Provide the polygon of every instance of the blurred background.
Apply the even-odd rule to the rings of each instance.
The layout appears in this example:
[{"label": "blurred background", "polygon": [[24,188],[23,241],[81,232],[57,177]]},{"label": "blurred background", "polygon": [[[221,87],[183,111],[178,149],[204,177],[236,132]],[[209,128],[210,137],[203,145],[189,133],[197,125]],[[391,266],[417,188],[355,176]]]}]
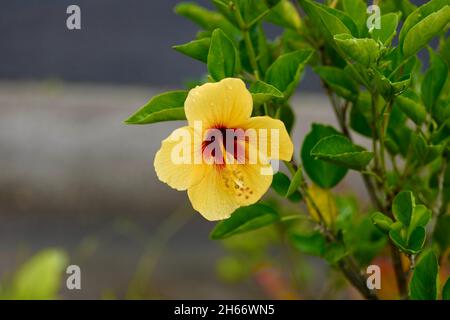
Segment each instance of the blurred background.
[{"label": "blurred background", "polygon": [[[10,291],[19,290],[28,283],[30,292],[47,281],[59,297],[67,299],[132,298],[226,298],[291,298],[330,297],[324,266],[313,259],[301,269],[298,288],[290,287],[284,254],[271,249],[271,236],[252,233],[239,244],[214,242],[207,237],[213,226],[190,208],[186,194],[171,189],[157,180],[152,163],[161,141],[181,123],[162,123],[150,126],[135,127],[123,125],[123,120],[158,92],[182,87],[184,83],[202,77],[205,71],[204,65],[174,51],[170,46],[191,41],[199,29],[189,21],[173,14],[173,7],[180,1],[116,0],[0,0],[0,297],[7,297]],[[321,93],[318,79],[308,69],[294,103],[298,120],[294,133],[297,150],[312,122],[335,123],[328,101]],[[82,290],[67,290],[65,284],[65,267],[69,264],[79,265],[82,273]],[[81,7],[81,30],[70,31],[66,27],[66,7],[75,3]],[[232,250],[244,253],[252,245],[264,252],[264,260],[257,256],[244,271]],[[57,284],[33,271],[38,264],[45,270],[62,270],[63,275]],[[360,198],[366,197],[358,177],[351,175],[339,187],[345,191],[350,184]],[[275,26],[266,29],[270,37],[275,37],[279,31]],[[350,291],[332,297],[354,297]],[[209,0],[195,1],[211,8]]]}]

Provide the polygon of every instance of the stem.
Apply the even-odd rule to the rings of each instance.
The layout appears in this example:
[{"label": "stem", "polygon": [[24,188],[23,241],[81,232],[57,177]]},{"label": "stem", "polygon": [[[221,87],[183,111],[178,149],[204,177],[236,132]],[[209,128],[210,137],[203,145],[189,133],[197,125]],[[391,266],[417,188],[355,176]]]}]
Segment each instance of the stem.
[{"label": "stem", "polygon": [[259,70],[257,62],[256,56],[250,36],[249,31],[249,26],[245,24],[239,9],[237,6],[234,11],[235,11],[235,13],[236,19],[241,30],[246,48],[248,55],[249,61],[256,79],[259,80]]},{"label": "stem", "polygon": [[353,269],[352,265],[348,265],[348,261],[342,260],[338,263],[339,269],[343,272],[347,279],[366,299],[373,300],[378,300],[377,295],[367,287],[367,280],[361,273],[357,272]]},{"label": "stem", "polygon": [[[327,94],[335,112],[340,128],[344,135],[351,141],[353,141],[349,130],[347,125],[345,121],[342,121],[343,117],[339,116],[338,108],[334,99],[332,90],[324,84],[324,88],[326,88]],[[380,199],[379,199],[372,181],[369,175],[363,174],[362,173],[362,177],[367,190],[372,202],[378,210],[382,210],[382,205]]]},{"label": "stem", "polygon": [[403,263],[401,259],[400,252],[395,246],[392,242],[390,242],[390,246],[392,261],[393,264],[396,277],[397,286],[399,291],[400,297],[402,299],[406,298],[408,293],[407,286],[407,281],[405,271],[404,273]]},{"label": "stem", "polygon": [[437,224],[440,217],[441,216],[445,214],[446,208],[446,201],[444,201],[444,187],[445,173],[447,169],[448,163],[448,159],[444,156],[442,165],[441,166],[439,177],[439,189],[437,198],[434,207],[435,214],[431,222],[431,235],[429,239],[432,240],[434,237],[436,229]]},{"label": "stem", "polygon": [[[367,278],[360,271],[357,264],[352,256],[347,256],[339,261],[337,264],[339,268],[349,282],[367,299],[374,300],[378,299],[377,295],[367,287]],[[323,217],[323,215],[320,209],[311,196],[308,191],[307,183],[304,179],[302,174],[302,179],[299,190],[311,204],[319,217],[319,226],[321,231],[324,235],[327,242],[330,243],[341,243],[341,241],[337,239],[331,230],[327,226]],[[297,170],[301,170],[301,167],[296,164],[294,160],[289,161],[291,162],[284,162],[292,175],[296,173]]]},{"label": "stem", "polygon": [[408,59],[404,59],[390,74],[388,77],[388,79],[391,79],[400,69],[401,68],[409,61]]},{"label": "stem", "polygon": [[259,79],[259,74],[257,62],[255,53],[252,42],[251,41],[249,33],[247,29],[242,29],[243,37],[246,47],[248,54],[249,60],[255,76],[258,81]]},{"label": "stem", "polygon": [[[256,80],[260,80],[259,69],[255,52],[250,36],[249,31],[250,26],[257,21],[252,22],[247,26],[243,19],[238,7],[234,8],[236,19],[241,30],[246,48],[250,64],[254,75]],[[267,103],[264,103],[263,106],[265,115],[270,115],[269,110]],[[268,13],[267,11],[264,15]]]},{"label": "stem", "polygon": [[372,100],[371,98],[372,104],[371,108],[372,110],[372,121],[371,125],[372,129],[372,145],[374,156],[374,161],[376,170],[377,169],[379,168],[379,160],[377,144],[377,135],[379,139],[380,138],[377,121],[377,115],[378,117],[377,108],[377,103],[376,98],[374,93],[372,93]]},{"label": "stem", "polygon": [[[397,285],[401,296],[403,297],[407,295],[407,285],[406,276],[404,272],[400,254],[395,246],[390,242],[391,250],[391,254],[397,281]],[[386,210],[378,196],[376,187],[373,183],[373,181],[369,175],[362,173],[362,176],[367,190],[373,203],[378,210],[382,211]],[[333,95],[333,91],[325,85],[326,91],[334,110],[342,132],[352,141],[352,138],[349,131],[344,117],[340,116],[339,110]],[[376,132],[378,132],[376,128],[377,127],[376,122],[377,117],[376,106],[376,101],[372,100],[373,123],[372,126],[373,137],[372,141],[374,154],[377,155]],[[375,167],[378,168],[378,155],[375,158]],[[383,153],[382,160],[384,164],[384,143],[381,149]],[[389,201],[388,212],[389,212],[391,205],[391,201]],[[383,172],[385,172],[385,164]],[[387,179],[383,179],[384,183]]]}]

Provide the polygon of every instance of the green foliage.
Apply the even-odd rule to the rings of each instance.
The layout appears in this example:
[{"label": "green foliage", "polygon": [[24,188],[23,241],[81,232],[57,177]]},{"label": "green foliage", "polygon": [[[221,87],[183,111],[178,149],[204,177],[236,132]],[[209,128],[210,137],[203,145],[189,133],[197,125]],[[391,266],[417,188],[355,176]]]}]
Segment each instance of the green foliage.
[{"label": "green foliage", "polygon": [[[263,115],[281,119],[291,135],[296,113],[303,122],[301,104],[292,103],[291,98],[299,86],[304,70],[309,67],[320,77],[337,118],[338,130],[326,124],[314,123],[305,137],[292,136],[294,141],[303,139],[300,155],[301,163],[286,162],[290,175],[278,172],[273,178],[272,187],[278,196],[296,202],[305,201],[311,218],[303,216],[304,205],[273,202],[265,205],[256,204],[236,210],[230,218],[217,224],[211,235],[213,239],[245,237],[248,230],[268,237],[264,230],[276,230],[300,254],[319,256],[346,274],[361,274],[360,270],[347,270],[369,264],[382,252],[388,241],[413,261],[416,255],[421,254],[410,281],[405,273],[403,281],[409,284],[411,299],[434,299],[438,297],[436,281],[438,266],[450,244],[450,165],[450,84],[449,80],[450,46],[448,31],[450,19],[450,0],[433,0],[417,7],[408,0],[381,0],[381,28],[367,28],[367,4],[362,0],[323,1],[299,0],[295,3],[287,0],[212,0],[216,10],[210,10],[193,3],[182,3],[176,6],[177,13],[193,21],[201,29],[191,42],[173,47],[178,52],[205,63],[209,81],[218,81],[227,77],[238,77],[245,81],[253,100],[253,115]],[[183,105],[188,91],[171,91],[156,96],[125,122],[132,124],[148,124],[163,121],[185,119]],[[350,197],[335,196],[331,190],[344,179],[349,169],[360,171],[372,200],[370,212],[364,214]],[[243,257],[228,257],[222,261],[220,269],[225,278],[241,279],[252,271],[256,263],[261,263],[260,248],[251,247]],[[265,34],[265,23],[277,24],[282,30],[273,40]],[[423,69],[419,53],[428,50],[429,61]],[[325,218],[332,211],[335,203],[339,213],[327,222]],[[449,281],[442,290],[442,298],[449,299]],[[322,215],[318,206],[324,202],[321,195],[327,199]],[[437,49],[432,39],[437,37],[439,44]],[[259,251],[256,259],[251,250]],[[400,292],[403,298],[409,292]],[[273,228],[260,228],[274,224]],[[312,186],[317,192],[310,192]]]},{"label": "green foliage", "polygon": [[205,63],[207,62],[208,55],[210,47],[211,39],[208,37],[206,37],[198,40],[194,40],[182,45],[173,46],[174,49],[188,56],[198,60]]},{"label": "green foliage", "polygon": [[282,92],[272,85],[271,85],[259,80],[256,80],[250,87],[249,91],[251,92],[253,100],[254,106],[258,106],[269,101],[273,99],[282,99],[284,96]]},{"label": "green foliage", "polygon": [[343,6],[344,12],[346,12],[353,21],[357,27],[359,35],[362,36],[367,33],[366,21],[367,17],[366,12],[367,6],[365,0],[343,0]]},{"label": "green foliage", "polygon": [[417,102],[410,98],[406,96],[401,95],[396,98],[395,102],[402,112],[406,114],[412,121],[418,125],[420,125],[425,121],[426,115],[426,110],[425,108],[421,103]]},{"label": "green foliage", "polygon": [[286,193],[286,196],[289,197],[297,192],[298,192],[298,188],[300,187],[303,180],[303,172],[301,168],[298,168],[294,175]]},{"label": "green foliage", "polygon": [[431,211],[425,206],[421,204],[416,204],[414,196],[411,191],[402,191],[394,198],[392,206],[392,213],[396,220],[395,222],[389,217],[379,212],[372,215],[372,220],[375,226],[379,228],[383,232],[388,234],[392,242],[396,246],[402,251],[408,254],[416,254],[421,251],[424,245],[426,236],[425,226],[427,225],[431,218]]},{"label": "green foliage", "polygon": [[391,230],[391,227],[393,223],[392,219],[380,212],[375,212],[371,217],[373,224],[381,231],[387,233]]},{"label": "green foliage", "polygon": [[345,176],[347,172],[347,169],[325,161],[317,159],[310,154],[312,150],[321,139],[338,134],[338,131],[332,127],[319,124],[313,124],[310,133],[305,138],[301,152],[301,156],[305,170],[309,177],[319,186],[326,189],[331,188],[338,184]]},{"label": "green foliage", "polygon": [[450,277],[449,277],[443,287],[442,292],[442,299],[445,300],[450,300]]},{"label": "green foliage", "polygon": [[299,4],[300,3],[310,19],[321,32],[324,36],[325,40],[332,44],[333,44],[333,37],[338,34],[352,34],[357,33],[357,28],[351,18],[347,16],[344,12],[333,9],[328,7],[324,5],[313,1],[305,0],[299,0]]},{"label": "green foliage", "polygon": [[348,100],[353,101],[357,100],[359,92],[359,89],[357,84],[345,70],[339,68],[327,66],[319,66],[314,68],[314,70],[328,86],[336,92],[336,94]]},{"label": "green foliage", "polygon": [[278,214],[275,210],[268,206],[260,204],[257,204],[237,209],[230,218],[221,222],[216,225],[211,234],[211,238],[215,240],[224,239],[237,234],[246,232],[260,228],[271,224],[277,222],[280,218]]},{"label": "green foliage", "polygon": [[410,298],[414,300],[436,300],[438,296],[438,272],[439,268],[437,258],[432,250],[428,250],[422,254],[415,268],[410,284]]},{"label": "green foliage", "polygon": [[282,0],[276,5],[270,11],[266,17],[266,20],[277,25],[295,30],[299,30],[301,26],[301,19],[292,2],[286,0]]},{"label": "green foliage", "polygon": [[313,51],[307,50],[302,50],[282,55],[268,68],[265,78],[265,82],[269,83],[281,91],[285,96],[285,98],[289,97],[293,92],[300,79],[302,73],[306,64],[311,57]]},{"label": "green foliage", "polygon": [[207,63],[208,71],[212,78],[217,81],[227,77],[233,77],[237,71],[239,63],[237,52],[235,47],[233,43],[226,35],[221,29],[215,29],[212,34],[211,38],[211,42],[207,58]]},{"label": "green foliage", "polygon": [[148,124],[162,121],[181,120],[186,119],[183,106],[187,95],[187,91],[171,91],[153,97],[150,101],[124,122],[128,124]]},{"label": "green foliage", "polygon": [[342,51],[346,59],[357,62],[365,66],[369,66],[374,63],[376,63],[379,57],[380,53],[380,48],[378,44],[375,40],[366,38],[362,39],[355,38],[348,34],[338,34],[334,36],[335,42],[340,51]]},{"label": "green foliage", "polygon": [[175,12],[180,15],[185,17],[191,20],[197,24],[205,30],[212,31],[219,27],[223,31],[230,36],[238,34],[238,30],[230,23],[220,14],[216,12],[206,9],[194,3],[185,2],[178,4],[175,8]]},{"label": "green foliage", "polygon": [[291,235],[291,239],[295,248],[300,251],[308,255],[321,256],[325,253],[326,241],[323,235],[319,232],[315,232],[308,234],[302,234],[298,233]]},{"label": "green foliage", "polygon": [[373,40],[379,41],[386,47],[390,46],[393,39],[397,32],[397,28],[400,20],[399,14],[392,12],[381,16],[380,23],[383,27],[380,29],[376,29],[371,30],[371,35]]},{"label": "green foliage", "polygon": [[333,135],[324,138],[319,141],[311,151],[311,156],[351,169],[357,170],[361,170],[365,168],[373,158],[374,154],[366,150],[362,147],[354,144],[347,138],[341,135]]},{"label": "green foliage", "polygon": [[[273,176],[272,187],[280,196],[285,197],[294,202],[299,202],[302,198],[302,197],[298,190],[294,189],[291,187],[292,184],[290,180],[284,173],[278,172]],[[297,183],[299,182],[295,182],[293,183]]]},{"label": "green foliage", "polygon": [[422,96],[422,100],[429,111],[434,111],[435,106],[441,94],[448,77],[448,67],[446,62],[440,57],[430,50],[430,67],[425,74],[421,90]]},{"label": "green foliage", "polygon": [[[405,57],[408,57],[414,54],[426,45],[429,41],[443,30],[449,22],[450,18],[450,6],[448,5],[442,7],[437,11],[430,13],[420,9],[426,6],[418,7],[419,12],[417,18],[421,19],[409,29],[408,19],[404,25],[400,34],[401,47]],[[441,1],[431,1],[428,6],[431,7],[431,3],[443,2]],[[412,13],[409,17],[416,18],[415,13]],[[405,34],[404,38],[401,37]],[[442,1],[445,2],[449,1]]]}]

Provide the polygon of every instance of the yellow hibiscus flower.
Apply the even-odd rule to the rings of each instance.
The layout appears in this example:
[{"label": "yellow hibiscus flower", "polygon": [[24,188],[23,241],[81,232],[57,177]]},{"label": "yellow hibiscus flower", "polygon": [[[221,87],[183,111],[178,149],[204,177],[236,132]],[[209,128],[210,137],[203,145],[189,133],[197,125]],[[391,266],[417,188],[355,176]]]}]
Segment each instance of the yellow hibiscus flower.
[{"label": "yellow hibiscus flower", "polygon": [[189,92],[184,105],[188,125],[177,129],[166,139],[162,142],[161,149],[156,153],[154,164],[157,175],[161,181],[178,190],[187,190],[188,196],[194,209],[202,214],[208,220],[219,220],[228,218],[237,208],[255,203],[263,196],[271,185],[273,172],[270,160],[290,160],[293,152],[293,144],[282,121],[265,116],[251,117],[253,105],[252,97],[242,80],[235,78],[227,78],[215,83],[208,83],[193,89]]}]

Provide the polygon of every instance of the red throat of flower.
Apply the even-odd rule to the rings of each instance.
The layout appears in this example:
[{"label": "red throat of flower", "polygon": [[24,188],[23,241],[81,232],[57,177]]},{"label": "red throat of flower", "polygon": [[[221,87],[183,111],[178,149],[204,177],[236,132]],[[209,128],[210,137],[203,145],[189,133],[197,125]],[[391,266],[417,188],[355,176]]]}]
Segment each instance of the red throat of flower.
[{"label": "red throat of flower", "polygon": [[239,164],[246,159],[245,149],[245,143],[246,139],[244,134],[244,130],[233,128],[227,128],[222,126],[218,126],[207,130],[202,143],[202,155],[204,160],[209,162],[213,161],[214,164],[220,168],[224,167],[227,161],[226,156],[228,157],[232,156]]}]

